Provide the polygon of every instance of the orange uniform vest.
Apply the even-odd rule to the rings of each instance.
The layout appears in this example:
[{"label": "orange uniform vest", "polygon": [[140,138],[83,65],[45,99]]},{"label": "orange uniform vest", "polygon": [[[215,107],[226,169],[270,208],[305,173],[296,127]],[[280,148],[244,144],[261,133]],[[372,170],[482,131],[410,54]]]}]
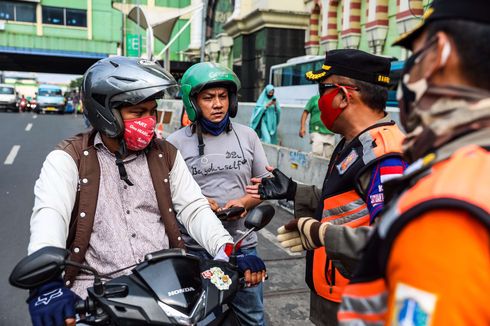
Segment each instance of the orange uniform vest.
[{"label": "orange uniform vest", "polygon": [[385,282],[385,274],[392,246],[397,236],[403,229],[408,224],[419,216],[432,210],[450,209],[463,210],[483,223],[490,230],[490,205],[488,187],[490,183],[490,152],[480,147],[472,145],[458,150],[448,159],[431,166],[429,160],[436,157],[432,154],[412,165],[420,164],[420,168],[413,171],[409,166],[407,175],[401,178],[400,183],[409,185],[386,209],[382,216],[381,221],[367,247],[358,271],[344,292],[338,316],[340,325],[384,325],[387,319],[388,293]]},{"label": "orange uniform vest", "polygon": [[[355,186],[360,174],[370,168],[380,160],[389,156],[401,156],[401,146],[404,136],[394,122],[377,124],[361,133],[345,147],[345,140],[341,141],[334,151],[323,187],[323,208],[321,212],[321,223],[327,222],[338,225],[344,225],[352,227],[366,226],[370,225],[370,216],[364,199],[359,194]],[[332,260],[327,257],[325,248],[319,248],[307,256],[307,263],[306,282],[313,291],[325,299],[340,303],[343,290],[348,283],[350,276],[339,260]]]}]

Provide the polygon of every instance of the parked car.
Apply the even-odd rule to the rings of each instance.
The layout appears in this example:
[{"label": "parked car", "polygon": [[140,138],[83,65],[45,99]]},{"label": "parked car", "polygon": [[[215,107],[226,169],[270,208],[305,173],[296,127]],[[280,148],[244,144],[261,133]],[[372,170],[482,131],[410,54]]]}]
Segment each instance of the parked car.
[{"label": "parked car", "polygon": [[18,94],[16,90],[15,86],[6,84],[0,84],[0,109],[4,110],[5,111],[10,110],[15,111],[19,111],[18,104]]},{"label": "parked car", "polygon": [[57,86],[51,85],[40,85],[38,89],[37,100],[37,106],[35,112],[55,112],[61,114],[65,113],[65,108],[66,104],[64,96],[61,88]]}]

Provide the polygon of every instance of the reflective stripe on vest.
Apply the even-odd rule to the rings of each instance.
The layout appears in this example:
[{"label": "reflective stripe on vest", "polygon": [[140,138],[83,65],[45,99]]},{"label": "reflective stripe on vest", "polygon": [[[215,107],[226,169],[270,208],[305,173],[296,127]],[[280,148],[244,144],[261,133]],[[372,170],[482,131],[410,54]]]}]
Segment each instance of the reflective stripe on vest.
[{"label": "reflective stripe on vest", "polygon": [[354,284],[348,284],[343,293],[342,302],[338,314],[339,326],[355,325],[358,326],[364,325],[368,326],[380,325],[384,325],[386,316],[387,306],[387,289],[384,279],[377,279],[370,282]]},{"label": "reflective stripe on vest", "polygon": [[[337,195],[331,195],[334,191],[327,195],[323,203],[322,222],[328,222],[337,225],[344,225],[354,228],[362,226],[369,226],[370,218],[368,209],[364,201],[355,190],[355,184],[354,175],[341,173],[331,169],[329,175],[336,173],[339,177],[331,182],[341,181],[347,183],[347,187],[340,188]],[[312,281],[315,292],[320,296],[334,302],[340,302],[343,290],[349,282],[347,272],[339,261],[329,259],[326,254],[325,248],[319,248],[313,251],[312,274]],[[358,140],[359,144],[355,149],[361,147],[362,151],[355,152],[362,156],[362,168],[369,167],[381,158],[387,155],[401,153],[401,146],[404,136],[395,123],[374,126],[359,135]],[[328,178],[326,189],[333,189],[328,184]],[[343,151],[351,150],[347,146]],[[349,146],[354,146],[355,139]],[[335,160],[335,164],[340,163]]]},{"label": "reflective stripe on vest", "polygon": [[[369,226],[369,212],[365,203],[354,190],[352,190],[329,198],[324,199],[324,208],[322,222],[329,222],[333,224],[351,226],[349,227]],[[321,296],[329,300],[336,302],[340,302],[344,287],[348,284],[349,280],[341,274],[341,267],[340,262],[329,260],[323,247],[314,250],[313,259],[313,281],[316,293]]]}]

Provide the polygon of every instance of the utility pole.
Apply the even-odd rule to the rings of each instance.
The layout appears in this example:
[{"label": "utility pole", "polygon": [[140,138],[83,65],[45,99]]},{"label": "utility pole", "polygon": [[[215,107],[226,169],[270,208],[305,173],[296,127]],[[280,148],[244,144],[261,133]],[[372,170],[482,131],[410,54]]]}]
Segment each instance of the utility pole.
[{"label": "utility pole", "polygon": [[139,10],[137,12],[137,21],[138,39],[138,57],[142,56],[141,55],[141,36],[140,15],[140,0],[137,0],[137,5]]},{"label": "utility pole", "polygon": [[[122,50],[122,56],[126,56],[127,54],[127,47],[126,32],[127,34],[126,27],[127,29],[126,23],[127,17],[125,13],[123,11],[122,17],[123,33],[122,38],[123,36],[122,45],[123,49]],[[127,0],[123,0],[123,5],[125,5],[126,1]]]},{"label": "utility pole", "polygon": [[203,0],[203,4],[202,11],[203,9],[202,16],[203,20],[202,27],[201,40],[200,57],[200,61],[203,62],[205,61],[205,51],[206,31],[206,26],[207,28],[206,21],[208,5],[208,0]]}]

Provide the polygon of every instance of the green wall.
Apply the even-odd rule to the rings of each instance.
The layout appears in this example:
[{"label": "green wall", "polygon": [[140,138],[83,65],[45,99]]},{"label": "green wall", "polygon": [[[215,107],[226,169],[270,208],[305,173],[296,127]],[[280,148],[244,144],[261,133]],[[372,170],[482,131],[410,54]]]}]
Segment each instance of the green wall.
[{"label": "green wall", "polygon": [[[0,32],[0,46],[34,49],[86,52],[106,54],[116,54],[118,45],[123,40],[123,16],[121,12],[112,8],[112,0],[92,0],[92,39],[88,40],[88,27],[77,27],[42,24],[43,35],[38,37],[36,23],[20,23],[8,21],[5,24],[5,30]],[[40,5],[87,10],[87,0],[42,0]],[[171,60],[179,60],[179,52],[187,49],[190,42],[190,26],[188,26],[177,41],[173,43],[170,49],[171,53]],[[190,0],[155,0],[155,6],[182,7],[190,5]],[[138,34],[139,30],[143,38],[146,37],[146,31],[140,28],[132,21],[126,18],[126,33]],[[172,36],[188,21],[180,19],[175,25]],[[156,40],[154,53],[158,53],[165,45]],[[126,3],[138,3],[138,0],[126,0]],[[140,0],[140,4],[146,4],[147,0]],[[143,39],[143,52],[145,51]]]},{"label": "green wall", "polygon": [[[41,0],[41,4],[46,6],[61,7],[71,8],[76,9],[80,9],[87,10],[87,1],[85,0],[71,0],[67,1],[55,0]],[[99,1],[102,3],[107,1],[102,0],[104,1]],[[93,2],[97,2],[97,0],[93,0]]]}]

